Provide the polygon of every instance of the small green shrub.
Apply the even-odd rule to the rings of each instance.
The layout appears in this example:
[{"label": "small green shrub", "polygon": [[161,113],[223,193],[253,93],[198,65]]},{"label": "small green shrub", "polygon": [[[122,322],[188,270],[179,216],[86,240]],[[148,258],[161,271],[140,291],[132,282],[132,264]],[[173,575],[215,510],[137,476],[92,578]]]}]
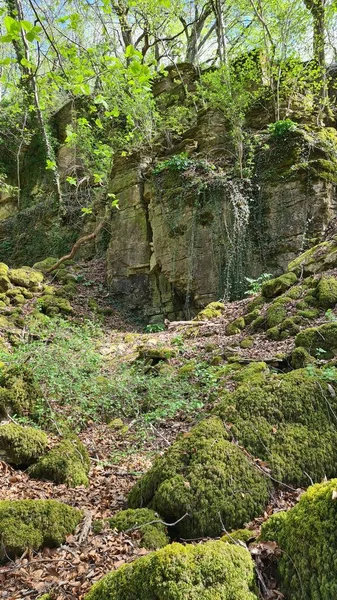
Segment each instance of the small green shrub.
[{"label": "small green shrub", "polygon": [[276,138],[280,138],[283,137],[289,133],[296,131],[298,126],[295,122],[290,119],[286,119],[284,120],[280,120],[275,122],[268,125],[268,130],[271,135]]},{"label": "small green shrub", "polygon": [[256,294],[260,292],[263,284],[264,283],[273,277],[272,274],[266,273],[262,273],[259,277],[255,279],[247,277],[245,277],[245,279],[249,285],[248,289],[244,292],[244,294],[250,296]]}]

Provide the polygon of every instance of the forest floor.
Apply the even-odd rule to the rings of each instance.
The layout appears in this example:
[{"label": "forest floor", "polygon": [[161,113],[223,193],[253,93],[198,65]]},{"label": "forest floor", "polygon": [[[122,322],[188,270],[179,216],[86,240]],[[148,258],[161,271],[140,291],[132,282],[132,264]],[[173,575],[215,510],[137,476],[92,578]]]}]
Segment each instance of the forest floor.
[{"label": "forest floor", "polygon": [[[67,537],[65,544],[55,549],[44,549],[39,552],[26,552],[23,556],[0,567],[0,598],[8,600],[34,599],[46,593],[52,593],[53,600],[82,600],[92,584],[108,572],[149,552],[138,545],[139,536],[136,531],[128,535],[109,528],[105,521],[119,510],[125,508],[127,493],[140,475],[149,469],[155,457],[166,449],[179,433],[187,431],[208,407],[206,401],[203,408],[190,414],[184,410],[177,410],[173,416],[168,415],[146,424],[146,431],[142,430],[139,438],[139,425],[136,418],[122,418],[128,428],[127,432],[115,431],[106,423],[90,419],[79,434],[91,457],[90,487],[69,488],[49,482],[30,479],[26,473],[0,462],[0,499],[58,499],[81,509],[85,516],[75,533]],[[209,358],[209,348],[214,347],[222,356],[238,348],[240,336],[225,336],[224,331],[228,322],[243,313],[247,300],[227,304],[224,318],[218,321],[200,325],[196,330],[192,328],[190,337],[181,337],[187,332],[184,324],[170,325],[168,330],[156,333],[141,333],[139,328],[113,307],[104,280],[104,265],[100,260],[81,264],[83,280],[72,303],[77,324],[87,319],[93,320],[100,314],[100,323],[103,333],[99,348],[111,377],[116,373],[116,368],[120,363],[133,365],[137,359],[138,348],[145,344],[153,348],[175,344],[178,350],[177,356],[171,360],[173,368],[195,359],[203,365]],[[255,337],[254,346],[247,350],[239,349],[242,361],[264,361],[278,369],[282,360],[280,356],[289,353],[293,344],[292,339],[281,342],[270,342],[262,335]],[[254,544],[251,551],[256,561],[259,579],[261,579],[260,567],[267,564],[271,571],[261,582],[261,598],[272,600],[284,597],[276,590],[272,574],[272,556],[277,551],[274,543]],[[261,524],[272,512],[293,507],[303,490],[287,491],[278,490],[265,513],[248,526],[252,531],[252,541],[256,538]],[[57,400],[52,398],[53,408],[57,410]]]}]

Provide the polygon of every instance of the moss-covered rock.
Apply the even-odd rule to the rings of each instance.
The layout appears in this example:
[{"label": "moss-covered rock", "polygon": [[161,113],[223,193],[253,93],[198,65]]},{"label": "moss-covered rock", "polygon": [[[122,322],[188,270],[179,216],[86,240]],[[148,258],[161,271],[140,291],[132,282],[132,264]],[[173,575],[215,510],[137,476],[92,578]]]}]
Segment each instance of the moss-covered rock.
[{"label": "moss-covered rock", "polygon": [[64,440],[56,446],[36,463],[30,467],[28,471],[31,477],[39,479],[47,479],[59,484],[63,483],[71,487],[75,487],[80,485],[89,486],[88,475],[90,467],[90,460],[87,450],[79,439],[74,437]]},{"label": "moss-covered rock", "polygon": [[47,258],[34,264],[33,267],[34,269],[43,272],[41,273],[46,273],[47,270],[57,263],[58,259],[53,257],[47,257]]},{"label": "moss-covered rock", "polygon": [[337,398],[331,394],[331,390],[318,371],[316,376],[305,369],[298,369],[284,375],[269,374],[263,382],[248,381],[239,387],[232,393],[223,394],[223,400],[214,410],[229,426],[233,437],[252,454],[268,463],[275,479],[294,485],[305,486],[310,480],[319,481],[325,476],[332,477],[337,473],[337,436],[335,424],[332,415],[337,413]]},{"label": "moss-covered rock", "polygon": [[18,424],[12,423],[0,426],[0,459],[14,465],[29,465],[38,459],[46,449],[48,441],[47,435],[42,431],[29,427],[24,427]]},{"label": "moss-covered rock", "polygon": [[164,361],[174,357],[177,355],[177,350],[173,348],[166,346],[153,346],[155,347],[147,346],[141,346],[138,348],[139,352],[139,358],[148,362],[155,363],[160,361]]},{"label": "moss-covered rock", "polygon": [[267,310],[266,315],[266,320],[267,328],[269,329],[281,324],[287,317],[287,306],[289,302],[288,298],[283,298],[275,301],[270,304]]},{"label": "moss-covered rock", "polygon": [[236,335],[241,332],[242,328],[243,330],[245,326],[245,320],[243,317],[239,317],[227,324],[225,332],[227,336]]},{"label": "moss-covered rock", "polygon": [[314,361],[313,357],[309,354],[305,348],[301,347],[297,347],[292,351],[291,356],[291,365],[293,369],[301,369],[314,362]]},{"label": "moss-covered rock", "polygon": [[42,397],[42,393],[40,387],[35,381],[32,372],[26,367],[21,365],[0,369],[0,415],[5,416],[8,414],[27,415],[31,412],[37,399]]},{"label": "moss-covered rock", "polygon": [[242,600],[257,600],[258,596],[255,586],[254,573],[254,567],[250,554],[245,548],[224,543],[220,541],[211,541],[204,544],[185,546],[175,543],[121,567],[116,571],[109,574],[93,586],[85,600],[165,600]]},{"label": "moss-covered rock", "polygon": [[313,356],[319,356],[322,350],[325,352],[324,357],[329,358],[337,354],[337,323],[332,322],[321,325],[322,326],[307,328],[296,335],[295,342],[296,347],[303,347]]},{"label": "moss-covered rock", "polygon": [[325,309],[332,308],[337,304],[337,278],[332,276],[328,277],[323,276],[320,280],[317,288],[318,294],[318,298],[320,306]]},{"label": "moss-covered rock", "polygon": [[258,309],[256,309],[252,311],[245,315],[244,320],[245,320],[245,324],[248,325],[250,324],[256,319],[260,316],[260,310]]},{"label": "moss-covered rock", "polygon": [[29,267],[25,266],[20,268],[14,269],[9,269],[8,276],[11,282],[16,286],[23,286],[21,287],[32,289],[37,291],[43,287],[41,285],[45,276],[41,272]]},{"label": "moss-covered rock", "polygon": [[274,515],[263,525],[261,536],[263,540],[275,540],[281,549],[280,557],[278,563],[278,576],[281,590],[288,599],[295,600],[332,600],[337,597],[336,558],[337,536],[336,524],[337,516],[337,479],[312,486],[303,495],[297,505],[287,512],[280,512]]},{"label": "moss-covered rock", "polygon": [[333,240],[323,242],[312,247],[298,257],[288,265],[288,270],[300,275],[309,275],[326,271],[337,266],[337,238],[331,239]]},{"label": "moss-covered rock", "polygon": [[248,349],[252,347],[254,344],[254,338],[250,336],[247,337],[240,341],[240,347],[244,349]]},{"label": "moss-covered rock", "polygon": [[224,315],[225,311],[225,307],[224,303],[220,302],[213,302],[209,304],[201,311],[198,314],[194,319],[196,321],[212,320],[216,320],[220,318]]},{"label": "moss-covered rock", "polygon": [[68,299],[47,294],[42,296],[37,299],[37,305],[41,312],[49,316],[53,316],[60,313],[68,314],[72,312],[72,308],[70,303]]},{"label": "moss-covered rock", "polygon": [[37,550],[42,547],[56,547],[63,543],[67,535],[74,531],[82,516],[80,511],[63,503],[53,500],[2,500],[0,504],[0,560],[4,561],[8,558],[14,558],[23,554],[26,549]]},{"label": "moss-covered rock", "polygon": [[4,263],[0,263],[0,291],[1,293],[5,292],[12,287],[12,285],[9,279],[8,275],[9,267]]},{"label": "moss-covered rock", "polygon": [[[162,457],[158,457],[151,469],[139,480],[129,494],[129,506],[133,508],[148,506],[163,516],[166,522],[175,522],[188,512],[187,517],[180,521],[174,529],[174,534],[187,538],[202,536],[215,536],[221,533],[221,518],[227,530],[239,527],[263,510],[269,495],[269,482],[254,466],[240,449],[228,440],[228,435],[220,420],[213,417],[200,423],[187,434],[180,436]],[[248,491],[237,494],[238,489]]]},{"label": "moss-covered rock", "polygon": [[291,287],[297,282],[297,278],[296,274],[292,272],[288,272],[274,279],[269,280],[263,283],[261,290],[264,297],[269,299],[278,296],[282,294]]},{"label": "moss-covered rock", "polygon": [[160,518],[156,512],[152,510],[144,508],[140,508],[138,509],[129,509],[118,512],[116,515],[109,520],[110,526],[120,531],[138,530],[141,535],[140,546],[153,550],[161,548],[168,544],[170,540],[166,532],[166,528],[160,520]]}]

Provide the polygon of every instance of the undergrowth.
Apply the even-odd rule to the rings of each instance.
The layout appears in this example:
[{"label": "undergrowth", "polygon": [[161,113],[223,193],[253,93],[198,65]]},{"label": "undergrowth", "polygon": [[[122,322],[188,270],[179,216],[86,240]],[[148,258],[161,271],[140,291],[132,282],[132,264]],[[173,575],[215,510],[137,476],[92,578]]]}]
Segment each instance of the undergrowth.
[{"label": "undergrowth", "polygon": [[38,332],[40,339],[28,342],[20,342],[14,349],[12,354],[0,353],[0,358],[5,364],[28,365],[43,389],[44,398],[36,401],[33,413],[29,418],[15,418],[20,422],[34,422],[45,428],[82,429],[89,421],[108,422],[115,417],[135,419],[143,425],[174,417],[179,413],[192,415],[201,409],[208,398],[209,386],[213,381],[203,368],[194,374],[196,385],[191,386],[189,379],[181,378],[174,369],[150,370],[140,361],[130,364],[120,364],[112,370],[105,360],[99,349],[103,339],[101,330],[95,323],[87,321],[80,326],[60,318],[51,320],[47,318],[43,324],[38,326]]}]

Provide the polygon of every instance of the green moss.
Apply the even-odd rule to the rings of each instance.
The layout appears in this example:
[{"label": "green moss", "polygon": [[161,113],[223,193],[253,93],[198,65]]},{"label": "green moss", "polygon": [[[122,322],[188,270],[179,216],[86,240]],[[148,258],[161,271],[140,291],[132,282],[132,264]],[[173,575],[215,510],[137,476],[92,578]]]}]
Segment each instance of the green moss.
[{"label": "green moss", "polygon": [[270,328],[266,331],[266,337],[271,340],[274,341],[279,341],[281,338],[281,330],[279,326],[275,326]]},{"label": "green moss", "polygon": [[[228,435],[219,419],[213,418],[201,422],[188,433],[178,438],[163,456],[157,458],[152,468],[139,480],[131,491],[128,498],[130,507],[149,506],[163,516],[166,522],[174,522],[187,512],[189,516],[178,523],[172,533],[186,538],[202,536],[217,536],[221,531],[221,519],[228,530],[240,526],[262,511],[269,496],[269,483],[263,475],[259,473],[240,449],[227,440]],[[235,494],[238,489],[247,491],[247,493]]]},{"label": "green moss", "polygon": [[316,356],[320,355],[322,349],[325,351],[324,357],[329,358],[337,354],[337,323],[331,322],[333,323],[327,323],[317,327],[308,328],[298,333],[295,339],[295,343],[296,347],[304,347],[311,355]]},{"label": "green moss", "polygon": [[57,484],[63,483],[74,488],[79,485],[89,486],[88,474],[90,466],[90,461],[88,453],[83,444],[75,437],[70,439],[66,439],[52,449],[47,455],[43,457],[34,465],[27,470],[32,478],[52,480]]},{"label": "green moss", "polygon": [[139,347],[139,358],[144,360],[148,362],[156,362],[169,359],[175,357],[177,353],[176,349],[164,346],[156,346],[154,347],[148,346],[144,347]]},{"label": "green moss", "polygon": [[58,260],[57,258],[51,257],[47,257],[47,258],[34,264],[33,268],[44,273],[50,268],[54,265],[55,265]]},{"label": "green moss", "polygon": [[288,300],[282,299],[283,300],[274,301],[268,308],[266,314],[266,320],[268,329],[276,326],[281,324],[285,319],[287,315],[287,306]]},{"label": "green moss", "polygon": [[260,294],[248,303],[246,309],[247,313],[251,313],[251,312],[261,308],[264,304],[265,302],[265,298]]},{"label": "green moss", "polygon": [[166,527],[160,522],[160,518],[156,512],[152,510],[144,508],[140,508],[138,509],[129,509],[121,511],[109,520],[110,526],[120,531],[139,530],[141,535],[140,546],[153,550],[161,548],[165,546],[170,542],[166,532]]},{"label": "green moss", "polygon": [[49,316],[52,316],[56,314],[63,313],[68,314],[72,312],[72,308],[69,301],[65,298],[58,297],[53,295],[44,295],[37,299],[37,305],[41,312]]},{"label": "green moss", "polygon": [[318,284],[318,298],[320,306],[325,309],[332,308],[337,304],[337,278],[331,276],[329,277],[325,277],[323,276]]},{"label": "green moss", "polygon": [[260,316],[260,310],[258,309],[256,309],[252,311],[245,315],[244,320],[245,320],[245,324],[248,325],[250,324],[256,319]]},{"label": "green moss", "polygon": [[115,431],[119,431],[123,429],[126,426],[121,418],[116,418],[109,422],[108,426],[111,430]]},{"label": "green moss", "polygon": [[254,344],[254,338],[252,337],[247,337],[240,341],[240,347],[244,349],[248,349],[252,347]]},{"label": "green moss", "polygon": [[0,560],[4,560],[22,555],[26,549],[37,550],[42,547],[56,547],[64,542],[67,534],[72,533],[81,519],[81,511],[54,500],[2,500],[0,504],[0,536],[1,540],[0,553]]},{"label": "green moss", "polygon": [[264,329],[266,324],[266,320],[264,316],[261,315],[255,319],[251,324],[251,328],[253,331],[257,331],[261,329]]},{"label": "green moss", "polygon": [[320,314],[318,309],[312,308],[313,309],[306,308],[308,309],[301,310],[297,310],[297,314],[300,316],[301,316],[306,319],[316,319],[319,315]]},{"label": "green moss", "polygon": [[313,357],[309,354],[305,348],[301,347],[297,347],[292,351],[291,356],[291,365],[293,369],[298,369],[303,368],[310,364],[314,362],[314,361]]},{"label": "green moss", "polygon": [[227,324],[225,332],[227,336],[236,335],[241,332],[242,328],[243,330],[245,326],[245,320],[243,317],[239,317]]},{"label": "green moss", "polygon": [[232,544],[234,544],[238,541],[240,541],[246,544],[250,541],[255,537],[254,533],[250,530],[246,529],[240,529],[233,531],[222,536],[221,541]]},{"label": "green moss", "polygon": [[44,278],[43,273],[29,267],[22,267],[17,269],[9,269],[8,276],[11,282],[16,286],[20,286],[38,291],[38,290],[42,288],[41,284]]},{"label": "green moss", "polygon": [[48,441],[47,435],[43,432],[31,427],[24,427],[17,424],[12,423],[0,426],[0,460],[4,460],[10,464],[19,465],[28,465],[32,463],[40,457],[46,449]]},{"label": "green moss", "polygon": [[287,334],[287,338],[289,336],[294,336],[300,331],[300,327],[301,319],[299,315],[291,317],[288,317],[282,322],[281,327],[281,332]]},{"label": "green moss", "polygon": [[283,375],[269,375],[264,382],[249,381],[238,388],[232,393],[223,394],[223,400],[214,410],[226,423],[230,424],[230,430],[234,438],[252,454],[269,464],[275,479],[294,485],[307,485],[310,477],[313,481],[320,481],[325,475],[332,476],[336,473],[337,455],[337,434],[332,415],[337,413],[337,397],[332,395],[328,384],[317,373],[317,378],[305,369],[299,369]]},{"label": "green moss", "polygon": [[203,310],[198,313],[194,320],[196,321],[211,320],[217,319],[221,318],[224,314],[225,310],[225,305],[221,302],[212,302],[206,306]]},{"label": "green moss", "polygon": [[281,590],[288,599],[295,600],[331,600],[337,597],[336,560],[337,534],[336,526],[337,514],[337,502],[335,498],[337,487],[337,479],[311,486],[302,496],[298,504],[287,512],[281,512],[274,515],[263,525],[261,535],[262,539],[276,541],[281,549],[278,565],[278,579]]},{"label": "green moss", "polygon": [[251,362],[249,365],[245,366],[233,375],[233,380],[241,382],[250,381],[250,382],[254,381],[255,383],[264,381],[266,376],[269,372],[268,365],[264,362]]},{"label": "green moss", "polygon": [[245,548],[224,543],[220,541],[211,541],[203,544],[185,546],[175,543],[121,567],[116,571],[109,574],[93,586],[85,600],[150,600],[207,600],[258,600],[257,592],[255,587],[254,570],[253,562],[249,553]]},{"label": "green moss", "polygon": [[269,299],[282,294],[291,287],[297,282],[297,276],[292,272],[288,272],[274,279],[266,281],[262,286],[262,294],[264,297]]},{"label": "green moss", "polygon": [[41,397],[41,390],[39,386],[34,380],[32,372],[26,367],[21,365],[5,368],[0,370],[0,415],[6,416],[8,414],[26,415],[31,413],[37,399]]},{"label": "green moss", "polygon": [[298,275],[308,275],[325,271],[334,267],[337,266],[337,241],[334,237],[334,239],[316,245],[309,249],[298,257],[288,265],[288,270],[294,272]]}]

